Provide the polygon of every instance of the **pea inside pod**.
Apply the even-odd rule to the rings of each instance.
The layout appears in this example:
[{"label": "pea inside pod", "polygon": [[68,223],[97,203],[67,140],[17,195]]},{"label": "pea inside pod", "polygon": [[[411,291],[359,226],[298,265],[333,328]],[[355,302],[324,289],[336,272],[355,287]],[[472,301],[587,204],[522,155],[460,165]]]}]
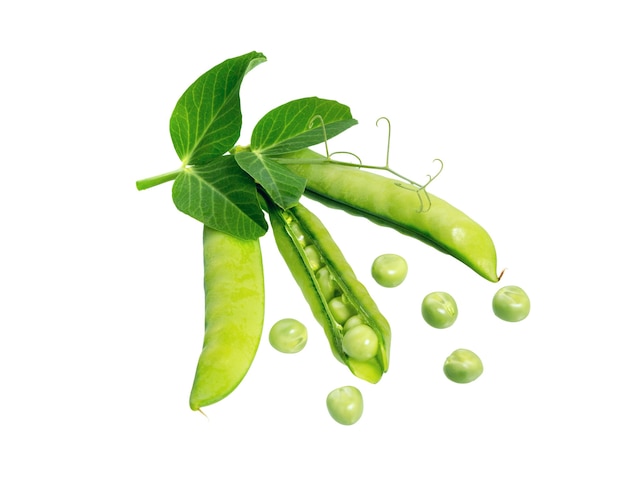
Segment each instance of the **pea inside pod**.
[{"label": "pea inside pod", "polygon": [[[373,383],[377,383],[388,368],[391,334],[389,325],[366,289],[357,279],[351,267],[319,218],[301,204],[289,209],[282,209],[268,200],[266,205],[269,212],[272,229],[277,246],[317,320],[324,329],[334,355],[341,362],[347,365],[355,376]],[[347,330],[348,325],[353,328]]]}]

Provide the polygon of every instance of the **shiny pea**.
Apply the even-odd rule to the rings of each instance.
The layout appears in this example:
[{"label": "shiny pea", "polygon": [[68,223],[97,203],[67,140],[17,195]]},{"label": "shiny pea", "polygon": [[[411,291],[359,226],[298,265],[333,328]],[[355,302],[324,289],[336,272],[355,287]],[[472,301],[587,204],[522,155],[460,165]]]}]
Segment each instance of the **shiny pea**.
[{"label": "shiny pea", "polygon": [[290,228],[293,235],[297,242],[303,247],[310,244],[310,240],[296,222],[290,223]]},{"label": "shiny pea", "polygon": [[496,316],[505,321],[512,322],[518,322],[526,318],[530,311],[530,299],[524,290],[516,286],[506,286],[498,290],[493,297],[492,304],[493,311]]},{"label": "shiny pea", "polygon": [[359,361],[365,361],[372,358],[377,354],[378,346],[378,339],[376,334],[370,326],[364,324],[360,324],[351,328],[344,334],[343,343],[343,349],[346,354],[352,358]]},{"label": "shiny pea", "polygon": [[329,301],[337,295],[338,291],[338,286],[332,275],[327,267],[322,267],[316,272],[316,276],[323,298],[327,301]]},{"label": "shiny pea", "polygon": [[372,264],[371,272],[372,276],[377,283],[384,287],[391,288],[399,286],[406,278],[408,271],[408,266],[406,260],[401,256],[394,254],[384,254],[377,257]]},{"label": "shiny pea", "polygon": [[314,272],[318,270],[322,266],[322,262],[320,254],[316,247],[312,245],[307,245],[309,246],[304,247],[304,251],[307,258],[309,262],[310,267]]},{"label": "shiny pea", "polygon": [[307,343],[308,335],[306,326],[296,319],[289,318],[285,318],[276,322],[271,328],[269,334],[269,341],[273,348],[283,353],[296,353],[301,351]]},{"label": "shiny pea", "polygon": [[456,321],[458,314],[458,310],[456,302],[452,296],[445,292],[433,292],[424,297],[421,307],[422,316],[428,324],[435,328],[442,329],[450,327]]},{"label": "shiny pea", "polygon": [[352,328],[363,323],[363,319],[359,314],[352,316],[343,324],[343,328],[344,332],[345,332],[351,328]]},{"label": "shiny pea", "polygon": [[326,402],[329,413],[335,421],[343,425],[353,425],[361,418],[363,411],[363,398],[361,393],[356,387],[350,386],[344,386],[334,390],[328,394]]},{"label": "shiny pea", "polygon": [[337,296],[329,301],[328,305],[331,312],[335,320],[341,325],[349,319],[353,315],[357,312],[354,309],[350,304],[345,302],[341,296]]},{"label": "shiny pea", "polygon": [[483,373],[483,365],[481,359],[472,351],[464,349],[457,349],[447,358],[444,364],[443,371],[447,378],[454,382],[462,384],[468,383],[477,379]]}]

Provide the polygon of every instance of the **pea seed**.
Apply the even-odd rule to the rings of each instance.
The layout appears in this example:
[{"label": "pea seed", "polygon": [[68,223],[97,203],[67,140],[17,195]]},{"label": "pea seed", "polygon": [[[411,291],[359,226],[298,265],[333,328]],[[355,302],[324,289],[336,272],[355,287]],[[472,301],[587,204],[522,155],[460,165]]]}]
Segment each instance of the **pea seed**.
[{"label": "pea seed", "polygon": [[329,413],[335,421],[343,425],[353,425],[361,418],[363,411],[363,398],[361,393],[356,387],[350,386],[345,386],[336,389],[328,394],[326,402]]},{"label": "pea seed", "polygon": [[526,318],[530,311],[530,299],[524,290],[516,286],[508,286],[500,288],[493,297],[492,306],[495,315],[504,321],[513,322],[518,322]]},{"label": "pea seed", "polygon": [[302,350],[306,345],[308,336],[306,326],[297,320],[290,318],[285,318],[275,323],[270,329],[269,338],[270,343],[277,351],[285,353],[296,353]]},{"label": "pea seed", "polygon": [[332,314],[335,320],[341,325],[349,319],[356,312],[353,307],[349,303],[345,304],[341,296],[338,296],[329,301],[329,307]]},{"label": "pea seed", "polygon": [[292,233],[299,244],[303,247],[311,243],[309,239],[298,224],[296,221],[289,223],[289,227]]},{"label": "pea seed", "polygon": [[322,267],[317,271],[316,275],[320,288],[322,294],[325,300],[328,301],[335,297],[338,291],[338,286],[327,267]]},{"label": "pea seed", "polygon": [[458,310],[457,305],[453,297],[449,294],[445,292],[432,292],[426,296],[423,300],[421,308],[423,319],[430,325],[435,328],[442,329],[450,327],[456,321],[458,314]]},{"label": "pea seed", "polygon": [[308,245],[303,249],[306,255],[310,265],[311,269],[315,272],[322,266],[322,262],[320,254],[316,247],[313,245]]},{"label": "pea seed", "polygon": [[379,256],[374,260],[371,271],[372,276],[377,283],[384,287],[390,288],[399,286],[406,278],[408,270],[408,266],[406,260],[400,256],[395,254],[384,254]]},{"label": "pea seed", "polygon": [[343,325],[344,332],[358,325],[363,324],[363,320],[361,316],[357,314],[358,315],[351,316]]},{"label": "pea seed", "polygon": [[445,361],[443,370],[448,379],[454,382],[463,384],[471,382],[477,379],[483,373],[483,364],[479,357],[472,351],[464,349],[456,349]]},{"label": "pea seed", "polygon": [[348,330],[343,337],[343,350],[350,357],[359,361],[365,361],[372,358],[377,354],[378,346],[378,337],[371,327],[361,324]]}]

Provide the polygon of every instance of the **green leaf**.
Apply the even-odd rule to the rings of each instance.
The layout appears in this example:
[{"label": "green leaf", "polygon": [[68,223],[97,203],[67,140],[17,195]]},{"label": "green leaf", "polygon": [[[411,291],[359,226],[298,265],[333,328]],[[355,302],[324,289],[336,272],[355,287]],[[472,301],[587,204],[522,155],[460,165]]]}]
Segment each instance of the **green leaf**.
[{"label": "green leaf", "polygon": [[326,100],[315,97],[310,97],[291,101],[276,108],[265,115],[257,124],[252,132],[250,148],[258,153],[275,155],[295,151],[318,144],[339,134],[357,123],[352,117],[349,107],[332,100]]},{"label": "green leaf", "polygon": [[297,204],[305,189],[306,180],[280,164],[271,158],[254,152],[239,152],[234,155],[237,162],[241,168],[256,180],[263,188],[274,202],[283,208],[289,208]]},{"label": "green leaf", "polygon": [[212,159],[225,153],[235,144],[240,134],[242,122],[239,93],[242,81],[247,72],[267,59],[262,53],[251,52],[244,55],[224,61],[201,76],[183,93],[175,107],[170,120],[170,134],[177,154],[184,165],[199,165],[207,163]]},{"label": "green leaf", "polygon": [[212,228],[243,239],[255,239],[264,235],[268,228],[263,212],[259,204],[255,181],[238,166],[233,155],[225,155],[216,158],[208,164],[184,168],[174,181],[172,192],[173,201],[178,209]]}]

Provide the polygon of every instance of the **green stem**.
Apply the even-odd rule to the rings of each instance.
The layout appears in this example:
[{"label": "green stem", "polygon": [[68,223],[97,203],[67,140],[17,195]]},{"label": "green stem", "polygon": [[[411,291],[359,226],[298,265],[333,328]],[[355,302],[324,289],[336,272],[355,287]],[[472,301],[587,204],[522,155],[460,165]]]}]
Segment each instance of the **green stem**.
[{"label": "green stem", "polygon": [[138,190],[144,190],[161,184],[175,179],[179,175],[183,168],[179,168],[179,169],[155,176],[137,181],[136,186]]}]

